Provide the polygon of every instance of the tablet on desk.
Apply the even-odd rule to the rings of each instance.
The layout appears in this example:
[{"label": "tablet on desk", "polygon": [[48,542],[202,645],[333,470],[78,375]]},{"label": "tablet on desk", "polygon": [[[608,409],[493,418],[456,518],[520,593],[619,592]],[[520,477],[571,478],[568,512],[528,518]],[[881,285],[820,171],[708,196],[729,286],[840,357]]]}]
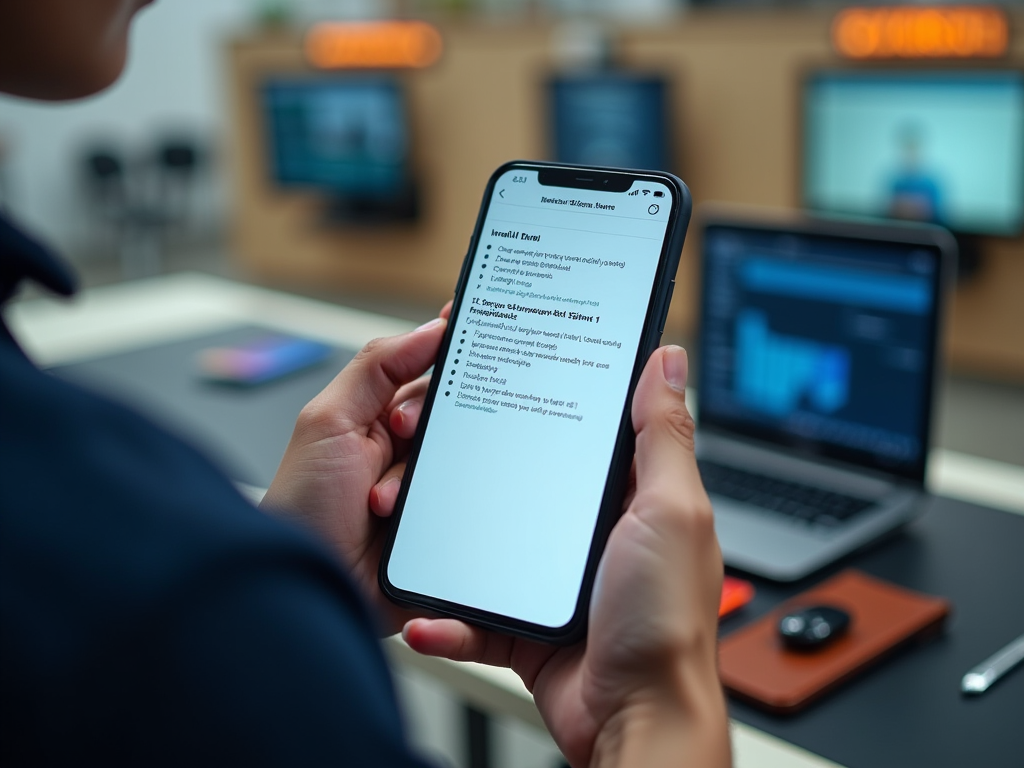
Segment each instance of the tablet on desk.
[{"label": "tablet on desk", "polygon": [[268,333],[236,346],[206,348],[200,353],[198,359],[200,371],[205,379],[215,382],[243,386],[255,386],[277,380],[321,363],[328,359],[335,350],[330,346],[313,340],[281,334]]}]

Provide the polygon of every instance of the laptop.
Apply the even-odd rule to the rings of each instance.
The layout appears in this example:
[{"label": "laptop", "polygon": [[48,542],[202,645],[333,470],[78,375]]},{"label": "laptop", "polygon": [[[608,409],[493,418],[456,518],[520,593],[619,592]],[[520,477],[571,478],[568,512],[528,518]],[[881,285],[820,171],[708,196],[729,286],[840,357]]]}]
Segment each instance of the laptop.
[{"label": "laptop", "polygon": [[715,512],[716,527],[726,565],[778,581],[795,581],[878,538],[917,515],[927,500],[925,480],[940,359],[941,330],[947,286],[954,268],[957,245],[947,230],[930,226],[809,219],[759,221],[714,215],[704,218],[702,245],[703,284],[700,333],[698,463]]}]

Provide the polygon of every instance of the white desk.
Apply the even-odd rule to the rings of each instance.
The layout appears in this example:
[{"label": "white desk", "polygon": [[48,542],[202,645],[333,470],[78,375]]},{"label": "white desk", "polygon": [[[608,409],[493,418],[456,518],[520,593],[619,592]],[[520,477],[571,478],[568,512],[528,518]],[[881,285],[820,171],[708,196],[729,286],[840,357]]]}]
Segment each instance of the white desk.
[{"label": "white desk", "polygon": [[[15,303],[7,313],[8,323],[31,357],[43,366],[67,363],[138,347],[252,323],[320,339],[356,349],[375,337],[409,331],[410,323],[198,274],[182,274],[91,290],[71,302],[42,299]],[[419,656],[395,639],[387,647],[394,661],[426,672],[484,711],[544,727],[531,696],[517,676],[509,671]],[[1024,514],[1024,469],[936,448],[931,455],[928,484],[932,492]],[[822,768],[836,764],[742,724],[733,722],[734,763],[740,768],[787,766],[794,768]]]}]

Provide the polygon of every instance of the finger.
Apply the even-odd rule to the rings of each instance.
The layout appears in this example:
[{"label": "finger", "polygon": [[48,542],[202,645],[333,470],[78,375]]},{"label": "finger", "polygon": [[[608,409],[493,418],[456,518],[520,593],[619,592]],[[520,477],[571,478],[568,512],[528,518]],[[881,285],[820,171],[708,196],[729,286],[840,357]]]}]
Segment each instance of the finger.
[{"label": "finger", "polygon": [[513,640],[508,636],[494,634],[453,619],[413,619],[404,626],[402,634],[407,644],[421,654],[442,657],[457,661],[475,662],[495,666],[510,667],[512,659]]},{"label": "finger", "polygon": [[[554,655],[565,651],[564,647],[518,639],[476,628],[454,619],[433,619],[417,618],[408,622],[403,629],[403,637],[408,645],[421,654],[442,657],[457,661],[478,663],[499,667],[511,668],[519,675],[528,689],[533,691],[539,675]],[[575,646],[576,653],[582,653],[583,646]]]},{"label": "finger", "polygon": [[[422,403],[429,385],[430,379],[427,375],[417,380],[400,388],[396,394],[388,408],[390,415],[389,424],[396,436],[405,439],[411,439],[414,435],[415,431],[422,408]],[[453,301],[449,299],[439,312],[439,317],[446,320],[450,317]],[[409,401],[414,401],[410,406]]]},{"label": "finger", "polygon": [[688,373],[688,360],[685,350],[674,345],[658,349],[648,362],[641,376],[633,399],[632,416],[637,435],[636,460],[636,479],[638,491],[663,491],[674,494],[683,493],[686,499],[691,495],[704,496],[703,486],[697,467],[694,446],[695,424],[685,404],[685,389]]},{"label": "finger", "polygon": [[635,454],[631,465],[623,503],[623,509],[627,509],[631,505],[636,493],[636,461]]},{"label": "finger", "polygon": [[713,654],[713,640],[721,594],[722,564],[720,551],[715,534],[713,512],[697,467],[694,442],[695,424],[686,407],[685,396],[688,363],[685,351],[678,347],[666,347],[656,351],[643,371],[634,396],[632,415],[636,431],[636,493],[623,521],[644,522],[621,530],[645,533],[641,540],[655,558],[678,564],[681,576],[668,591],[662,593],[663,604],[650,612],[668,617],[673,613],[664,607],[670,605],[682,610],[673,620],[686,622],[685,616],[701,618],[702,631],[693,636],[708,641],[698,644]]},{"label": "finger", "polygon": [[411,382],[400,387],[388,407],[388,411],[391,412],[407,400],[424,396],[429,386],[430,380],[430,376],[424,375]]},{"label": "finger", "polygon": [[356,425],[369,425],[380,415],[402,387],[423,374],[435,360],[447,323],[444,319],[438,318],[409,333],[400,336],[378,339],[366,345],[352,361],[338,375],[316,400],[316,407]]},{"label": "finger", "polygon": [[407,440],[412,439],[415,434],[423,408],[426,385],[424,385],[422,392],[412,394],[391,411],[389,419],[389,425],[392,431],[397,437]]},{"label": "finger", "polygon": [[401,484],[401,480],[404,475],[406,464],[402,462],[389,468],[383,477],[370,491],[370,508],[375,514],[381,517],[389,517],[394,510]]}]

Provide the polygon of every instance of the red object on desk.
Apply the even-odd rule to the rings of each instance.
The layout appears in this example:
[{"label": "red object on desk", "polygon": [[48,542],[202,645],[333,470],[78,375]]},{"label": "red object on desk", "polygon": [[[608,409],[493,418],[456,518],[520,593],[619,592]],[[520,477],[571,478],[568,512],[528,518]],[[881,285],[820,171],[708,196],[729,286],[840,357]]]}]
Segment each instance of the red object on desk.
[{"label": "red object on desk", "polygon": [[735,577],[725,576],[723,582],[722,592],[719,610],[719,618],[723,617],[744,606],[752,600],[755,592],[753,585],[749,582]]}]

